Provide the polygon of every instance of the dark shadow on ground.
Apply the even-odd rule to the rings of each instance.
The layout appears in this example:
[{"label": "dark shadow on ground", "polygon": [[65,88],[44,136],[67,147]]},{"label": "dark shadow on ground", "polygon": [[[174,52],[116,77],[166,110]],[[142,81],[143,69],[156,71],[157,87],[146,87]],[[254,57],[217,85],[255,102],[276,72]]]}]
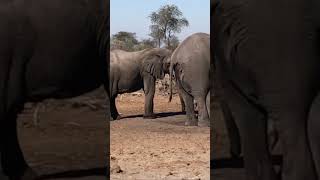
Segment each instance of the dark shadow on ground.
[{"label": "dark shadow on ground", "polygon": [[106,168],[108,167],[101,167],[101,168],[83,169],[79,170],[75,170],[60,172],[55,173],[51,174],[41,175],[37,178],[35,179],[38,180],[42,180],[56,178],[77,178],[89,176],[94,176],[109,177],[109,170]]},{"label": "dark shadow on ground", "polygon": [[[222,158],[211,160],[210,161],[210,168],[213,169],[231,168],[243,168],[244,166],[243,158],[241,157],[239,158]],[[282,163],[282,156],[280,155],[276,155],[272,156],[273,165],[281,165]]]},{"label": "dark shadow on ground", "polygon": [[[163,113],[157,113],[155,114],[157,118],[170,117],[168,116],[183,115],[187,113],[183,112],[165,112]],[[133,118],[143,117],[143,114],[138,114],[138,115],[122,116],[121,120],[122,119]]]}]

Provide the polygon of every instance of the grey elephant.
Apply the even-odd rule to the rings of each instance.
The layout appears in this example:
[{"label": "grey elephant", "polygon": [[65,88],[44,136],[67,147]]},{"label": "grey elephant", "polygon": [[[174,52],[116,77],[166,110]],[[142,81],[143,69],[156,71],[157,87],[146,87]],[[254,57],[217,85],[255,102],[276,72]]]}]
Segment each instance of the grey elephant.
[{"label": "grey elephant", "polygon": [[[176,48],[171,57],[170,62],[170,93],[169,102],[172,98],[172,79],[174,73],[175,77],[176,83],[178,87],[178,92],[181,96],[184,102],[187,115],[187,119],[184,125],[191,126],[210,126],[207,103],[209,96],[210,82],[209,78],[210,64],[210,38],[209,34],[201,33],[195,33],[188,37]],[[194,99],[198,106],[199,115],[197,120],[194,111]]]},{"label": "grey elephant", "polygon": [[[7,179],[2,176],[3,174],[11,180],[32,180],[36,178],[36,175],[26,162],[19,144],[17,132],[17,114],[22,111],[25,102],[35,102],[40,101],[46,98],[67,98],[77,96],[95,89],[103,85],[108,86],[108,75],[109,62],[105,60],[109,53],[105,51],[109,45],[109,1],[103,0],[82,1],[82,0],[67,1],[61,0],[35,0],[31,1],[17,0],[0,0],[0,109],[1,131],[0,159],[2,168],[0,174],[1,179]],[[109,96],[109,87],[106,92]]]},{"label": "grey elephant", "polygon": [[[319,31],[320,23],[318,15],[320,9],[315,1],[292,0],[284,11],[282,4],[288,4],[285,0],[272,1],[262,0],[215,0],[212,2],[213,42],[215,83],[220,83],[224,93],[224,98],[231,110],[238,125],[241,138],[247,180],[275,180],[279,179],[286,180],[299,180],[303,179],[316,180],[320,173],[319,168],[319,132],[320,126],[318,113],[319,107],[316,97],[319,90],[320,65],[318,49],[319,45]],[[273,121],[275,129],[278,133],[283,156],[282,171],[279,178],[273,167],[267,140],[267,127],[268,121]]]},{"label": "grey elephant", "polygon": [[121,50],[112,50],[110,53],[110,88],[111,96],[110,101],[111,115],[113,119],[121,119],[116,107],[115,100],[118,94],[134,92],[139,90],[143,88],[145,95],[145,107],[144,118],[154,118],[156,117],[153,111],[153,107],[154,105],[153,100],[155,92],[155,85],[156,79],[160,79],[164,78],[165,72],[165,62],[167,58],[171,56],[171,51],[167,49],[163,48],[152,48],[134,52],[129,52]]},{"label": "grey elephant", "polygon": [[[230,146],[229,152],[233,158],[239,158],[241,155],[242,150],[241,149],[241,142],[239,130],[238,125],[233,114],[226,101],[220,96],[222,95],[216,95],[219,93],[215,92],[215,96],[210,98],[217,100],[216,101],[220,104],[220,108],[222,112],[224,121],[228,135]],[[268,144],[269,150],[270,152],[274,150],[276,146],[279,142],[278,132],[276,130],[274,126],[274,122],[271,120],[266,123],[268,123],[267,128],[267,134]],[[210,117],[214,118],[214,114]],[[217,90],[217,88],[214,89]]]}]

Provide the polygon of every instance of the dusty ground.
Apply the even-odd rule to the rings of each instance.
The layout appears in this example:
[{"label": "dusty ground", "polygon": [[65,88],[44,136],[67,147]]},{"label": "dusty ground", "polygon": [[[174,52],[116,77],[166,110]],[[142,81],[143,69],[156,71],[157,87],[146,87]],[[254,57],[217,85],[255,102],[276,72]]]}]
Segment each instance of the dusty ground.
[{"label": "dusty ground", "polygon": [[210,166],[209,162],[210,154],[210,130],[208,127],[204,128],[196,127],[184,127],[185,115],[179,113],[181,110],[179,98],[175,96],[172,102],[168,104],[168,97],[159,95],[155,95],[155,112],[161,117],[151,120],[146,120],[141,117],[143,113],[144,99],[144,95],[138,96],[126,95],[117,98],[117,106],[120,113],[127,118],[111,122],[111,180],[158,180],[162,179],[169,180],[210,180]]},{"label": "dusty ground", "polygon": [[107,160],[106,152],[107,144],[107,125],[105,117],[105,110],[101,109],[94,111],[87,107],[77,107],[59,100],[53,105],[48,105],[44,112],[40,112],[40,124],[36,127],[32,121],[34,108],[26,109],[20,116],[18,120],[19,139],[27,161],[35,171],[45,179],[55,179],[59,177],[61,180],[65,179],[94,180],[105,180],[106,168],[105,168]]}]

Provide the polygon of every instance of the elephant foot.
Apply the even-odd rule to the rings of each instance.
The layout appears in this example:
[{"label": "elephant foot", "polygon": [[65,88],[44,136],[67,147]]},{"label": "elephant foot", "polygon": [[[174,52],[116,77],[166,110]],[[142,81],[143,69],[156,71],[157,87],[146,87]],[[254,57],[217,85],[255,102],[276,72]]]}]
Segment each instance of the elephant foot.
[{"label": "elephant foot", "polygon": [[230,152],[232,159],[239,159],[240,157],[240,153],[241,155],[240,151],[236,151],[232,149],[231,148]]},{"label": "elephant foot", "polygon": [[119,115],[118,115],[114,117],[112,117],[113,122],[115,120],[119,120],[123,117]]},{"label": "elephant foot", "polygon": [[154,114],[150,114],[152,115],[144,115],[143,118],[146,119],[156,119],[158,117]]},{"label": "elephant foot", "polygon": [[199,120],[198,125],[200,127],[210,127],[210,122],[207,120]]},{"label": "elephant foot", "polygon": [[198,121],[194,119],[195,120],[188,120],[185,122],[185,126],[198,126]]},{"label": "elephant foot", "polygon": [[239,159],[241,155],[241,146],[238,141],[237,143],[234,142],[230,142],[231,145],[229,150],[232,158],[235,159]]},{"label": "elephant foot", "polygon": [[9,180],[8,176],[3,175],[5,174],[0,174],[0,179],[3,180]]},{"label": "elephant foot", "polygon": [[36,180],[38,176],[35,172],[36,171],[34,171],[30,168],[28,168],[25,172],[22,178],[20,179],[23,180]]},{"label": "elephant foot", "polygon": [[277,144],[279,137],[277,133],[275,132],[271,133],[268,133],[268,137],[269,151],[272,152],[275,148],[275,147]]},{"label": "elephant foot", "polygon": [[29,166],[25,171],[23,176],[21,177],[11,177],[8,179],[13,180],[35,180],[39,177],[38,176],[35,172],[36,171],[33,171]]}]

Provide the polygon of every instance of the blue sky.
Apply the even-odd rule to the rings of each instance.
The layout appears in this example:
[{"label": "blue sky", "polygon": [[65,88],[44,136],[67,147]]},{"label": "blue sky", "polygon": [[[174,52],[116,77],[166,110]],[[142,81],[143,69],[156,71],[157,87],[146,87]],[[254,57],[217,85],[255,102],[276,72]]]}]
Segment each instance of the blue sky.
[{"label": "blue sky", "polygon": [[121,31],[135,32],[138,39],[140,40],[143,38],[148,38],[149,30],[149,26],[151,23],[148,17],[152,12],[158,10],[162,5],[173,4],[177,6],[182,11],[183,15],[189,22],[189,27],[184,28],[181,33],[177,35],[180,40],[184,39],[188,36],[196,32],[201,32],[210,33],[210,0],[111,0],[110,3],[111,16],[110,25],[110,31],[111,35]]}]

